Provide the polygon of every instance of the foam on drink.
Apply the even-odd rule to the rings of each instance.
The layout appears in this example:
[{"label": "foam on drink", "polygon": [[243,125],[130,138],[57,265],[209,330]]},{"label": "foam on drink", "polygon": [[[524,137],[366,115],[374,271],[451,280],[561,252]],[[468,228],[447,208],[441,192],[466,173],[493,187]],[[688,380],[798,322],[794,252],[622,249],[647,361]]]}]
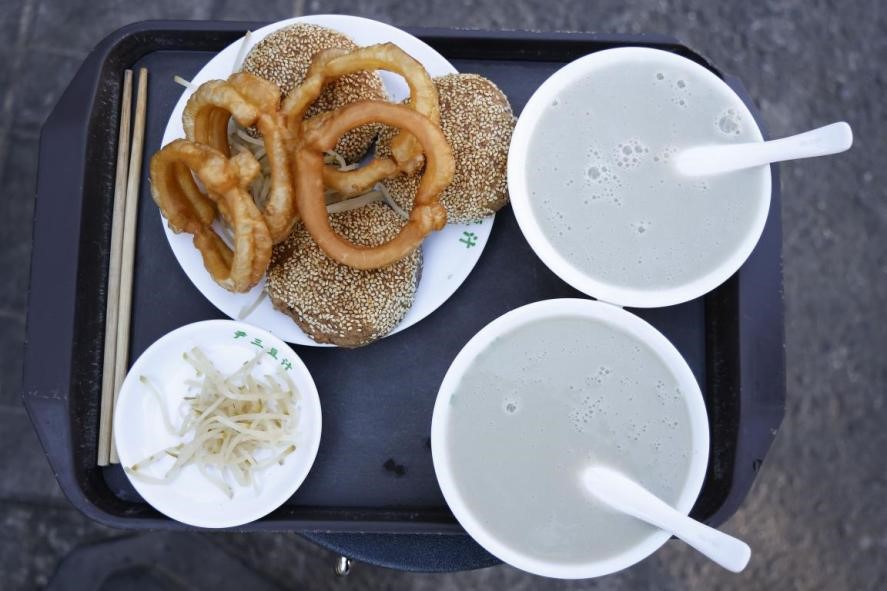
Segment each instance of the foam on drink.
[{"label": "foam on drink", "polygon": [[540,118],[532,134],[528,160],[533,168],[527,176],[533,212],[548,241],[572,264],[595,279],[614,286],[642,290],[662,289],[692,282],[716,270],[744,240],[769,199],[763,190],[767,179],[765,168],[749,169],[701,179],[691,179],[678,174],[673,165],[674,154],[685,148],[703,145],[755,141],[755,122],[743,120],[745,109],[735,94],[685,65],[638,59],[605,66],[565,87]]},{"label": "foam on drink", "polygon": [[651,526],[603,507],[584,490],[579,475],[592,460],[619,468],[670,504],[676,502],[689,471],[691,444],[689,408],[671,372],[653,351],[622,330],[600,321],[566,316],[532,322],[500,336],[472,361],[450,400],[451,408],[446,437],[453,479],[470,511],[483,521],[485,528],[503,543],[524,554],[564,564],[585,563],[617,555],[655,531]]}]

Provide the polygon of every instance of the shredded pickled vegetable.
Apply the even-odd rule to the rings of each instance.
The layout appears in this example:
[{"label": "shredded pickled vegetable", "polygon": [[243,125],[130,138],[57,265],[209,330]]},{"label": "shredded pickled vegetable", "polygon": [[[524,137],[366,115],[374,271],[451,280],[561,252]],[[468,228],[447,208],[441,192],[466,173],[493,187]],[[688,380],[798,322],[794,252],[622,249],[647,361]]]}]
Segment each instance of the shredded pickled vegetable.
[{"label": "shredded pickled vegetable", "polygon": [[359,168],[360,163],[356,162],[349,165],[339,153],[333,150],[329,150],[324,153],[324,162],[327,164],[335,164],[338,170],[342,172],[350,171]]},{"label": "shredded pickled vegetable", "polygon": [[178,75],[175,75],[173,78],[174,82],[181,85],[190,90],[196,90],[196,87],[189,81]]},{"label": "shredded pickled vegetable", "polygon": [[362,207],[374,202],[382,201],[384,196],[378,191],[371,191],[362,195],[333,203],[326,206],[329,213],[339,213]]},{"label": "shredded pickled vegetable", "polygon": [[[195,465],[202,475],[230,498],[235,494],[232,484],[258,487],[256,472],[275,464],[283,464],[286,457],[297,449],[294,440],[299,419],[299,392],[285,371],[278,366],[274,375],[268,374],[258,377],[254,375],[264,354],[260,352],[231,375],[222,374],[198,347],[182,355],[196,371],[198,377],[184,382],[189,395],[185,397],[186,412],[180,426],[174,427],[160,393],[145,375],[139,378],[160,405],[164,426],[172,434],[182,438],[182,442],[157,452],[125,469],[128,474],[148,482],[167,483],[176,478],[186,466]],[[146,469],[170,456],[174,458],[174,463],[161,475],[147,473]]]},{"label": "shredded pickled vegetable", "polygon": [[[256,158],[260,166],[260,175],[249,187],[250,193],[259,208],[263,207],[267,200],[271,189],[270,166],[262,139],[253,136],[245,130],[232,121],[229,128],[229,143],[235,152],[248,151]],[[391,199],[378,191],[378,187],[372,191],[355,197],[346,197],[332,191],[327,192],[326,197],[329,213],[335,213],[349,210],[383,199],[404,219],[409,217]],[[340,171],[346,171],[353,170],[359,167],[359,163],[347,164],[340,154],[332,150],[325,153],[325,161],[329,164],[335,164]]]},{"label": "shredded pickled vegetable", "polygon": [[244,36],[242,37],[240,45],[232,67],[232,74],[240,72],[246,55],[246,51],[251,35],[251,31],[247,30]]},{"label": "shredded pickled vegetable", "polygon": [[250,152],[260,164],[260,173],[250,186],[249,191],[258,207],[262,208],[267,201],[271,188],[271,167],[262,139],[251,136],[246,130],[237,125],[232,120],[229,129],[229,143],[236,152],[245,150]]},{"label": "shredded pickled vegetable", "polygon": [[392,197],[383,183],[379,183],[374,187],[374,191],[380,192],[382,196],[382,200],[400,217],[405,220],[409,219],[410,215],[398,205]]},{"label": "shredded pickled vegetable", "polygon": [[239,312],[237,320],[243,320],[253,313],[264,300],[267,296],[267,291],[263,288],[260,292],[256,299],[251,303],[243,307]]},{"label": "shredded pickled vegetable", "polygon": [[[255,181],[249,186],[249,191],[259,209],[265,206],[271,189],[271,173],[270,164],[262,139],[251,136],[246,130],[236,125],[232,120],[229,130],[229,143],[236,154],[245,151],[250,152],[260,164],[260,173]],[[356,208],[375,201],[384,200],[398,215],[407,220],[409,216],[384,192],[384,188],[380,183],[372,191],[353,197],[347,197],[329,189],[325,195],[329,213],[334,213]],[[359,162],[347,165],[342,157],[334,151],[328,151],[325,157],[325,161],[330,164],[335,164],[340,171],[350,171],[359,167]],[[338,205],[340,202],[356,202],[348,206]],[[331,206],[336,203],[336,207]]]}]

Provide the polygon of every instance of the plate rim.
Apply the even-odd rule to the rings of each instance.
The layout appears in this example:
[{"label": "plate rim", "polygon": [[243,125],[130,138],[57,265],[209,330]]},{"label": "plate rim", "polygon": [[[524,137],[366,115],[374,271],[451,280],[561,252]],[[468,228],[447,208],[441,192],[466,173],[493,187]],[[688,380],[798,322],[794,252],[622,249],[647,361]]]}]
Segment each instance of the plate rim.
[{"label": "plate rim", "polygon": [[[310,473],[317,458],[323,431],[323,414],[318,390],[313,377],[301,357],[282,339],[263,329],[247,323],[228,319],[210,319],[187,324],[166,333],[146,348],[130,367],[120,389],[113,416],[115,446],[120,451],[127,449],[118,445],[118,440],[125,441],[127,430],[121,430],[115,427],[125,424],[120,417],[137,390],[134,375],[143,370],[142,365],[150,363],[151,357],[159,354],[161,358],[170,355],[162,348],[179,338],[188,337],[199,340],[202,335],[224,327],[231,331],[242,329],[270,342],[288,355],[307,388],[299,391],[302,408],[297,429],[310,417],[317,422],[307,429],[309,437],[303,469],[293,473],[296,477],[283,481],[289,483],[280,488],[280,492],[269,499],[266,505],[257,505],[246,513],[246,518],[231,519],[231,515],[243,515],[243,513],[226,513],[224,507],[220,509],[219,518],[207,521],[189,516],[187,508],[191,502],[183,497],[178,497],[170,504],[168,500],[158,501],[154,492],[142,482],[132,477],[124,470],[126,478],[143,500],[156,510],[171,519],[187,525],[210,529],[235,527],[256,521],[275,511],[294,495]],[[175,480],[165,485],[174,494]],[[120,467],[125,465],[124,451],[120,456]],[[178,506],[184,507],[184,511],[177,510]]]},{"label": "plate rim", "polygon": [[[384,338],[405,330],[424,320],[447,302],[469,277],[479,261],[488,242],[495,219],[495,213],[477,223],[465,224],[449,223],[441,231],[432,233],[423,243],[423,271],[416,288],[416,298],[402,319]],[[333,344],[316,342],[307,335],[291,317],[274,308],[267,295],[260,295],[265,285],[265,277],[249,292],[237,294],[223,290],[207,273],[199,254],[188,239],[186,247],[182,237],[187,235],[177,234],[169,228],[165,217],[158,210],[158,216],[168,243],[179,266],[197,291],[219,311],[231,320],[255,323],[290,344],[317,347],[339,347]],[[364,27],[395,34],[408,40],[423,52],[428,52],[445,65],[449,73],[458,73],[457,69],[441,54],[427,43],[407,31],[376,20],[348,15],[323,14],[294,17],[274,22],[252,31],[249,41],[251,48],[272,32],[297,23],[314,24],[340,30],[336,27]],[[442,288],[430,293],[428,306],[418,307],[423,282],[429,286],[427,255],[428,244],[433,248],[442,244],[445,239],[458,237],[460,230],[464,233],[471,232],[475,234],[477,248],[471,252],[469,262],[446,276],[442,273],[438,280]],[[181,125],[177,119],[193,89],[185,88],[175,103],[164,129],[161,146],[183,135],[180,131]],[[231,54],[230,59],[235,59],[246,36],[241,36],[214,55],[191,79],[198,78],[226,52]],[[243,310],[259,298],[266,298],[248,315],[239,319],[234,303],[225,300],[231,297],[244,296],[237,305]],[[259,310],[273,314],[273,320],[255,320],[254,313]],[[188,262],[185,257],[196,257],[198,262]]]}]

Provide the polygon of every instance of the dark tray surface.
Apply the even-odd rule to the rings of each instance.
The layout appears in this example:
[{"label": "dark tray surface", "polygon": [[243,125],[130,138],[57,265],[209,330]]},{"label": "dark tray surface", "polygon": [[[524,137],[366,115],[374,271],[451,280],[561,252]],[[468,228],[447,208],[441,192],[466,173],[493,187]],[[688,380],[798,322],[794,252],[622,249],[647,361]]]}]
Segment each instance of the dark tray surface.
[{"label": "dark tray surface", "polygon": [[[584,297],[550,272],[534,254],[518,229],[509,207],[496,218],[492,235],[477,266],[459,290],[430,317],[412,328],[357,350],[295,347],[316,380],[323,406],[324,432],[317,460],[309,476],[288,504],[308,506],[383,508],[405,507],[446,509],[434,475],[429,442],[430,419],[438,385],[459,349],[481,328],[500,315],[525,303],[557,297]],[[133,360],[162,335],[184,324],[208,318],[223,317],[194,287],[177,263],[163,233],[159,215],[144,178],[140,203],[132,335]],[[213,54],[165,51],[148,54],[135,67],[146,66],[151,74],[146,144],[148,154],[159,148],[167,119],[182,90],[172,79],[174,73],[191,78]],[[672,340],[691,365],[700,384],[705,383],[703,313],[702,299],[666,310],[635,311],[652,322]],[[453,60],[457,70],[484,74],[499,85],[519,112],[531,92],[561,64],[543,62],[529,63]],[[105,470],[115,495],[127,500],[141,501],[118,468]],[[402,477],[383,467],[390,458],[407,470]]]},{"label": "dark tray surface", "polygon": [[[580,296],[545,268],[520,235],[509,207],[498,216],[489,242],[475,270],[452,298],[424,322],[358,351],[297,347],[317,382],[324,413],[324,433],[315,467],[295,496],[269,517],[239,529],[260,530],[415,532],[461,533],[444,503],[434,477],[428,440],[431,412],[437,387],[452,358],[473,334],[492,319],[520,305],[546,298]],[[784,402],[778,176],[774,178],[773,208],[762,241],[740,273],[706,298],[660,310],[633,310],[662,331],[687,359],[705,393],[712,426],[713,446],[708,476],[693,515],[716,524],[729,517],[741,501],[781,419]],[[91,141],[72,150],[87,162],[83,207],[76,283],[64,272],[53,278],[47,276],[48,232],[70,226],[40,207],[42,201],[57,201],[71,191],[46,171],[46,162],[58,160],[62,150],[44,137],[37,213],[32,301],[47,301],[50,287],[105,285],[113,160],[119,78],[122,67],[148,66],[151,75],[145,157],[158,148],[167,118],[182,90],[171,81],[174,74],[189,77],[246,27],[232,23],[140,23],[116,34],[117,45],[108,42],[91,67],[89,60],[47,123],[44,134],[58,140],[70,109],[88,109],[90,67],[100,70],[98,96],[87,134]],[[101,521],[124,527],[183,527],[157,514],[140,500],[118,467],[99,470],[94,467],[97,403],[104,315],[104,292],[79,290],[71,324],[70,391],[51,376],[39,374],[36,354],[26,356],[25,399],[64,490],[78,507]],[[488,34],[458,31],[419,31],[462,71],[479,72],[498,83],[518,113],[537,86],[565,61],[620,42],[665,43],[661,38],[605,38],[589,35]],[[163,234],[160,220],[143,178],[138,235],[132,344],[133,359],[161,335],[188,322],[223,316],[195,290],[175,260]],[[32,317],[29,321],[29,340],[44,344],[48,319]],[[390,458],[406,468],[402,477],[383,467]],[[76,199],[70,214],[81,220]],[[55,344],[59,358],[65,358],[64,345]],[[687,56],[686,47],[670,46]]]}]

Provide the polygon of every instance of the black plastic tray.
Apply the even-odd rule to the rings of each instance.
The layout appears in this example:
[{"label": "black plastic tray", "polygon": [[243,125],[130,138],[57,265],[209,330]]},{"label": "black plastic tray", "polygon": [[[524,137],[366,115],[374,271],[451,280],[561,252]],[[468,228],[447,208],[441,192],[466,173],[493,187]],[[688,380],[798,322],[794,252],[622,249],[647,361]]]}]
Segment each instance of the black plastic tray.
[{"label": "black plastic tray", "polygon": [[[95,462],[117,125],[123,68],[146,66],[151,71],[145,160],[158,148],[163,129],[181,89],[171,81],[174,74],[191,77],[219,50],[257,23],[191,22],[142,22],[117,31],[92,51],[44,126],[41,140],[23,397],[62,489],[76,507],[99,522],[123,528],[186,528],[153,510],[134,492],[119,467],[99,468]],[[324,433],[316,463],[304,484],[287,503],[267,517],[236,529],[313,532],[464,533],[446,506],[434,477],[429,440],[431,411],[440,380],[461,346],[486,323],[512,308],[544,298],[580,296],[543,266],[520,234],[509,207],[498,214],[489,243],[473,273],[448,302],[420,324],[360,350],[296,348],[317,381],[324,414]],[[770,217],[759,245],[739,273],[705,298],[670,308],[634,311],[668,336],[686,358],[703,389],[710,419],[712,447],[706,481],[692,515],[717,525],[734,512],[746,494],[780,424],[784,409],[783,321],[779,182],[775,166]],[[711,67],[700,55],[666,37],[445,30],[413,30],[463,71],[476,72],[495,80],[519,113],[534,89],[558,67],[584,54],[620,45],[644,45],[676,52]],[[172,255],[143,178],[139,216],[131,349],[134,360],[153,340],[180,325],[222,315],[192,286]],[[390,460],[406,469],[402,475],[385,467]],[[748,101],[737,79],[723,76]]]}]

